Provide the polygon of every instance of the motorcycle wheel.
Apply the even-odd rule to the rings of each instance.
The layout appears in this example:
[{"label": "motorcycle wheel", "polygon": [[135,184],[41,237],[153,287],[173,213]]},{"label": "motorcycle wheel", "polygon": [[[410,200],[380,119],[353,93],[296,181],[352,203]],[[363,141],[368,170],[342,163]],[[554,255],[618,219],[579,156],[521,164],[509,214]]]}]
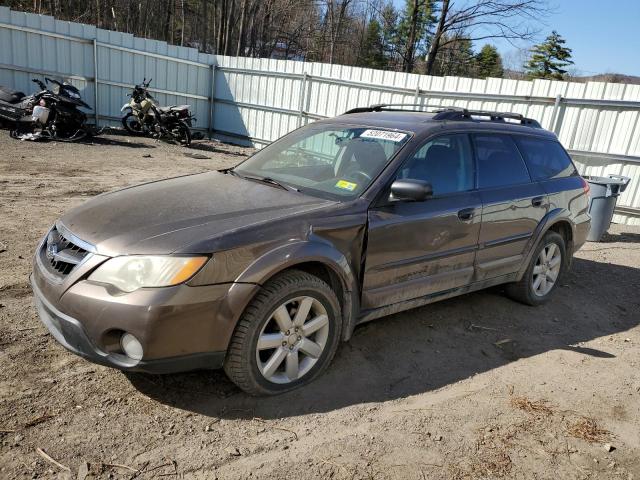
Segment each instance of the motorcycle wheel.
[{"label": "motorcycle wheel", "polygon": [[122,124],[125,129],[129,134],[134,135],[143,135],[142,126],[138,118],[133,112],[128,112],[122,119]]},{"label": "motorcycle wheel", "polygon": [[189,127],[183,122],[178,122],[172,130],[173,137],[180,145],[185,146],[189,146],[191,142],[191,133]]}]

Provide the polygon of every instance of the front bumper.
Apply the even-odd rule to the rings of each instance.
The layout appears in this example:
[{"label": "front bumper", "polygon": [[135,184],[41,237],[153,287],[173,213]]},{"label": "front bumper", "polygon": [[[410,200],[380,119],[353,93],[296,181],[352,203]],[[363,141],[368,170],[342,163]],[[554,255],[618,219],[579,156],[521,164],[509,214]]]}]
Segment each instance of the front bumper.
[{"label": "front bumper", "polygon": [[221,368],[226,352],[214,352],[196,353],[166,358],[135,361],[122,354],[105,352],[95,345],[90,339],[81,323],[77,320],[59,311],[46,299],[31,276],[31,283],[35,299],[35,304],[41,321],[57,341],[69,351],[95,363],[123,370],[153,373],[171,373],[192,370]]}]

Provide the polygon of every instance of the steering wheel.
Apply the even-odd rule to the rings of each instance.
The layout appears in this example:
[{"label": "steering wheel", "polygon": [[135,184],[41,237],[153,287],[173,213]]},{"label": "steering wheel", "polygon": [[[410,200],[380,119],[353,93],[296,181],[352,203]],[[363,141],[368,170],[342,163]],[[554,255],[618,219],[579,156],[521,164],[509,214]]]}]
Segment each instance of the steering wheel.
[{"label": "steering wheel", "polygon": [[372,181],[372,177],[367,173],[361,170],[356,170],[349,172],[345,177],[350,178],[356,180],[365,180],[361,183],[368,183]]}]

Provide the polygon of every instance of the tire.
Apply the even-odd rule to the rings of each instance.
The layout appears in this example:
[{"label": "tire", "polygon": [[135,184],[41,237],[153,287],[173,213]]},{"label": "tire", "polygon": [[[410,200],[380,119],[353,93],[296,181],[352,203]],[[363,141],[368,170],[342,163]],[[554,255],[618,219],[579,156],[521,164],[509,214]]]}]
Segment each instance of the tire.
[{"label": "tire", "polygon": [[180,145],[185,146],[189,146],[191,142],[191,133],[189,127],[183,121],[179,121],[172,130],[174,132],[174,138]]},{"label": "tire", "polygon": [[[326,369],[334,356],[341,336],[342,318],[339,301],[333,290],[323,281],[317,277],[299,270],[289,270],[268,281],[250,303],[237,325],[231,340],[224,364],[225,373],[239,388],[252,395],[276,395],[298,388],[314,380]],[[297,321],[296,310],[308,311],[298,335],[291,330],[284,332],[282,325],[283,320],[278,314],[284,306],[287,318]],[[272,375],[269,365],[273,365],[281,358]],[[313,343],[315,358],[307,353]],[[294,368],[298,368],[298,373],[291,378],[289,374],[295,372]],[[265,347],[267,337],[273,346]],[[309,305],[308,309],[302,307],[303,301]],[[305,333],[320,325],[313,333]],[[326,315],[326,325],[323,316],[323,311]],[[259,351],[258,339],[262,344]],[[290,364],[295,366],[289,371]],[[322,347],[319,351],[315,347]]]},{"label": "tire", "polygon": [[[128,133],[132,135],[139,136],[143,134],[142,130],[142,126],[140,124],[138,117],[132,112],[128,112],[122,119],[122,124],[124,128]],[[133,123],[137,123],[138,127],[137,129],[132,126]],[[130,124],[130,120],[134,120],[131,122]]]},{"label": "tire", "polygon": [[[529,265],[521,280],[507,285],[506,290],[507,295],[511,298],[522,303],[532,306],[537,306],[546,303],[550,299],[564,275],[568,266],[568,259],[566,251],[566,245],[562,236],[555,232],[549,231],[543,237],[537,246],[532,257]],[[551,282],[554,273],[553,269],[542,263],[541,252],[545,249],[545,255],[550,252],[549,248],[554,248],[553,253],[548,261],[552,264],[556,254],[560,255],[557,272],[555,275],[555,280]],[[542,287],[541,282],[536,289],[536,280],[541,275],[545,277],[543,281],[547,283],[552,283],[547,292]],[[542,266],[542,273],[533,273],[536,271],[541,272],[535,267]]]}]

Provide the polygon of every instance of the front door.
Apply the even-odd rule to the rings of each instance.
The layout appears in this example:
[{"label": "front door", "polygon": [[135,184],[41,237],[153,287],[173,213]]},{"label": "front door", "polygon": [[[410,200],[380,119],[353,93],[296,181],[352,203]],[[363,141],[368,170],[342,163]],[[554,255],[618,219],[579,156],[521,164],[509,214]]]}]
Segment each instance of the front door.
[{"label": "front door", "polygon": [[475,170],[469,135],[464,134],[448,134],[431,139],[416,149],[398,173],[398,178],[427,180],[433,187],[433,196],[421,202],[391,201],[370,209],[367,252],[363,284],[362,309],[367,310],[402,302],[463,286],[471,282],[474,276],[474,263],[479,237],[482,205],[479,193],[475,189]]}]

